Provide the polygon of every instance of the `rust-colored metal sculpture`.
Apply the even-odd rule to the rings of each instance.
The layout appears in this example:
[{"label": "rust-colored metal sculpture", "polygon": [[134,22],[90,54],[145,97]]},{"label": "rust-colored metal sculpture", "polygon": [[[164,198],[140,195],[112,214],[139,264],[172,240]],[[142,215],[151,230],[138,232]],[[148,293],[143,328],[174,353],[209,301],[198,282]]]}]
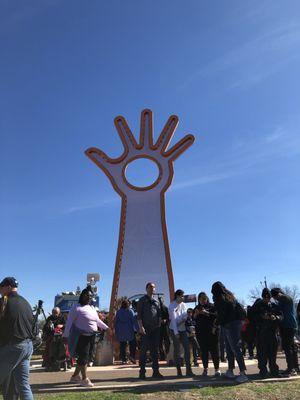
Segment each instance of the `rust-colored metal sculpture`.
[{"label": "rust-colored metal sculpture", "polygon": [[[125,150],[122,155],[115,159],[110,158],[102,151],[96,148],[89,148],[85,153],[108,177],[115,190],[121,197],[122,201],[119,239],[111,297],[110,308],[111,317],[118,298],[122,296],[129,297],[136,294],[144,293],[146,282],[151,281],[156,282],[157,292],[164,293],[167,302],[174,293],[174,284],[165,216],[165,192],[170,187],[174,173],[173,168],[173,163],[194,141],[194,136],[187,135],[172,147],[168,148],[169,144],[178,124],[178,116],[170,116],[156,143],[153,143],[152,116],[151,110],[142,110],[139,142],[137,142],[127,124],[126,120],[121,116],[116,117],[114,122]],[[152,161],[157,165],[159,172],[158,177],[154,183],[146,187],[136,187],[126,179],[126,168],[128,164],[139,158],[144,158]]]}]

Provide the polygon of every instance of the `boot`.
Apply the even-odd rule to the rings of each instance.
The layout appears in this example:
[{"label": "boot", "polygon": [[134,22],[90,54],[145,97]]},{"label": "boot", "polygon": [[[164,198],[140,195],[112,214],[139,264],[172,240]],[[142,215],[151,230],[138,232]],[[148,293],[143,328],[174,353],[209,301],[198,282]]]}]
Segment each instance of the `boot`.
[{"label": "boot", "polygon": [[196,376],[193,372],[191,368],[191,366],[187,366],[186,369],[186,376],[189,377],[194,377]]},{"label": "boot", "polygon": [[164,379],[164,376],[157,370],[158,371],[153,371],[152,378],[159,379]]},{"label": "boot", "polygon": [[140,369],[139,375],[139,379],[144,380],[146,379],[146,375],[145,371],[141,370]]},{"label": "boot", "polygon": [[182,377],[182,371],[180,366],[177,366],[177,377]]}]

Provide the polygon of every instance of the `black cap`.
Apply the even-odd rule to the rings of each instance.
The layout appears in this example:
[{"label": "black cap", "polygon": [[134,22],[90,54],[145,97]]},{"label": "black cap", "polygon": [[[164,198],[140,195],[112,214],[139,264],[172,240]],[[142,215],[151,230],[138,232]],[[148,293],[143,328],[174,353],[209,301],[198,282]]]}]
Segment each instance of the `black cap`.
[{"label": "black cap", "polygon": [[18,287],[18,281],[13,277],[8,277],[4,278],[0,284],[0,287],[5,287],[10,286],[15,288]]},{"label": "black cap", "polygon": [[262,291],[262,298],[269,298],[271,297],[271,293],[269,289],[268,288],[264,288]]}]

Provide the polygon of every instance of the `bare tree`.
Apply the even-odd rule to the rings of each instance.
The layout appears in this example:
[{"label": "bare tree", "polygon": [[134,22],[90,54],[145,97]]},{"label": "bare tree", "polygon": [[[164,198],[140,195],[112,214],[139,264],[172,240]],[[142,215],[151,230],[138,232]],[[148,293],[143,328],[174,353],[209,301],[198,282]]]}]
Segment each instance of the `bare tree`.
[{"label": "bare tree", "polygon": [[249,300],[254,301],[259,298],[261,297],[261,295],[262,289],[259,287],[257,286],[252,289],[250,289],[249,294],[248,296]]},{"label": "bare tree", "polygon": [[[299,301],[300,297],[300,290],[298,286],[296,285],[289,286],[287,285],[280,285],[282,284],[272,282],[268,285],[270,289],[275,288],[281,288],[285,294],[286,294],[292,298],[295,304]],[[248,298],[253,301],[257,300],[256,299],[261,297],[262,287],[257,286],[252,289],[249,292]]]},{"label": "bare tree", "polygon": [[270,286],[271,289],[277,287],[277,288],[281,288],[285,294],[286,294],[292,298],[294,303],[296,303],[299,301],[300,297],[300,291],[298,286],[297,285],[287,286],[289,285],[284,285],[284,286],[277,283],[271,283]]},{"label": "bare tree", "polygon": [[246,305],[246,301],[242,298],[237,298],[237,300],[244,308]]}]

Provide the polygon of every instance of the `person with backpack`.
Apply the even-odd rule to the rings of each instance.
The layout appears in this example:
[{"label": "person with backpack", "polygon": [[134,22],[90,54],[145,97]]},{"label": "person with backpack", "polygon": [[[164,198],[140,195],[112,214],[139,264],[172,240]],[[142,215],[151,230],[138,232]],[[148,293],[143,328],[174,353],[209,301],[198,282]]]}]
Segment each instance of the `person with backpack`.
[{"label": "person with backpack", "polygon": [[[3,389],[13,392],[14,398],[18,398],[18,393],[23,400],[34,400],[29,382],[29,374],[30,360],[33,350],[32,340],[33,318],[32,308],[25,298],[18,294],[18,281],[13,277],[5,277],[0,284],[0,293],[2,297],[6,299],[6,303],[0,319],[0,385],[3,385]],[[3,398],[8,398],[8,394],[6,391]]]},{"label": "person with backpack", "polygon": [[248,378],[246,374],[246,367],[241,346],[241,331],[242,321],[246,316],[245,310],[243,308],[238,302],[231,291],[228,290],[221,282],[217,281],[212,286],[211,292],[213,295],[213,299],[217,314],[217,323],[222,327],[225,339],[225,343],[228,362],[228,369],[225,375],[227,378],[234,379],[235,377],[233,371],[235,367],[234,360],[236,358],[240,371],[240,375],[235,379],[239,383],[243,383],[248,381]]}]

